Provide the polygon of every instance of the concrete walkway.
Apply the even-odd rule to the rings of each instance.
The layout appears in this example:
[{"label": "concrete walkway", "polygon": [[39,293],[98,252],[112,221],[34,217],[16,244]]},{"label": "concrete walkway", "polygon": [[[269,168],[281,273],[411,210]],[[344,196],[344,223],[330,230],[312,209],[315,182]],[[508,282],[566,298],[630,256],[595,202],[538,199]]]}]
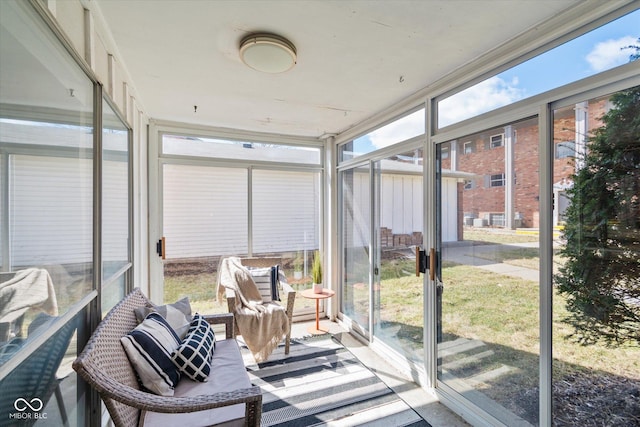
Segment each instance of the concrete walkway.
[{"label": "concrete walkway", "polygon": [[454,262],[460,264],[472,266],[496,273],[538,282],[539,280],[539,270],[522,267],[504,263],[495,262],[488,259],[490,254],[498,252],[524,249],[539,248],[539,242],[503,244],[476,244],[478,242],[464,241],[462,242],[454,242],[450,244],[442,250],[442,260]]}]

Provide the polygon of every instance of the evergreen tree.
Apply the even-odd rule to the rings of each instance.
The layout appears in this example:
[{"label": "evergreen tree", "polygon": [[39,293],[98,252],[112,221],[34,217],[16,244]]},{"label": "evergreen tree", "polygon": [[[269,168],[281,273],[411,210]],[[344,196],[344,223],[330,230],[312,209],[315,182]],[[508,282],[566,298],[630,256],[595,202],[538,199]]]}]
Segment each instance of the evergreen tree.
[{"label": "evergreen tree", "polygon": [[[569,321],[575,328],[575,337],[585,344],[603,340],[609,343],[629,341],[640,342],[640,86],[614,94],[610,99],[613,106],[602,118],[602,124],[589,139],[584,164],[572,177],[573,187],[566,192],[571,202],[566,212],[564,235],[566,245],[560,254],[566,258],[566,262],[555,278],[559,291],[568,297],[567,307],[570,313]],[[630,46],[635,49],[635,54],[631,56],[631,60],[639,59],[640,47]]]}]

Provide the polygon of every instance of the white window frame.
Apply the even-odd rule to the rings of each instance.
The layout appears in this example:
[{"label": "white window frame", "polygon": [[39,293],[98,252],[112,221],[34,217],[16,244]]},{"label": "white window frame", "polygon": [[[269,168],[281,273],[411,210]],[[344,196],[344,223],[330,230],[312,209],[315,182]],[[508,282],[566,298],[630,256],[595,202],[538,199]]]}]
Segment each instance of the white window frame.
[{"label": "white window frame", "polygon": [[505,179],[505,175],[506,174],[503,173],[499,174],[493,174],[489,176],[489,187],[493,188],[498,187],[504,187],[506,184]]},{"label": "white window frame", "polygon": [[468,141],[463,143],[463,155],[475,153],[474,152],[474,150],[473,141]]},{"label": "white window frame", "polygon": [[502,134],[491,135],[489,140],[490,142],[490,148],[496,148],[504,146],[504,133],[500,133]]}]

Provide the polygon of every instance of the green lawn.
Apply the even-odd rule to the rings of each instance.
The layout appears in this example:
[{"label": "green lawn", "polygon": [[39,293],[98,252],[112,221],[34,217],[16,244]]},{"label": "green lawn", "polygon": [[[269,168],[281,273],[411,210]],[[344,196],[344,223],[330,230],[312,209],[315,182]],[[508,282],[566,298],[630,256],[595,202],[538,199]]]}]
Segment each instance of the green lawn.
[{"label": "green lawn", "polygon": [[[539,288],[537,283],[497,274],[469,266],[448,264],[443,266],[442,321],[442,339],[444,343],[460,340],[478,340],[482,345],[475,349],[440,358],[443,368],[460,379],[490,376],[480,383],[470,382],[471,386],[523,418],[535,423],[537,416],[537,395],[539,364]],[[562,321],[567,315],[564,298],[556,293],[553,302],[553,379],[558,383],[577,373],[587,374],[582,378],[594,378],[589,388],[600,387],[603,377],[606,381],[615,378],[640,383],[640,347],[629,345],[614,348],[603,345],[582,346],[569,338],[572,328]],[[396,339],[410,339],[416,351],[422,349],[422,299],[422,280],[413,277],[383,279],[380,289],[381,320],[390,324],[396,322],[405,323],[405,327],[400,328]],[[492,377],[491,373],[503,369],[509,373]],[[399,334],[403,331],[414,331],[414,334]],[[403,343],[402,348],[412,347]]]},{"label": "green lawn", "polygon": [[[442,269],[443,284],[442,303],[442,341],[477,340],[482,344],[476,352],[455,354],[441,359],[448,372],[459,378],[468,378],[508,367],[511,372],[472,386],[477,390],[526,419],[534,420],[538,401],[527,396],[537,396],[539,364],[539,288],[537,283],[494,273],[470,266],[445,263]],[[599,378],[616,376],[634,382],[640,381],[640,346],[608,347],[604,345],[583,346],[569,339],[572,328],[562,320],[567,316],[564,297],[554,293],[553,308],[553,368],[554,382],[578,372]],[[396,334],[390,338],[404,349],[421,357],[423,317],[422,303],[423,279],[410,274],[415,265],[413,260],[401,259],[383,261],[381,268],[381,281],[376,298],[379,303],[379,318],[382,333]],[[165,278],[165,302],[175,301],[189,295],[194,312],[221,313],[227,311],[225,301],[221,304],[216,301],[215,273],[171,275]],[[525,248],[492,253],[495,261],[507,263],[516,260],[537,268],[537,250]],[[352,296],[354,303],[354,314],[368,314],[368,288],[362,284],[352,284]],[[297,309],[310,301],[301,298],[296,303]],[[475,355],[491,354],[475,360]]]},{"label": "green lawn", "polygon": [[[538,295],[539,289],[537,283],[500,275],[468,266],[457,265],[443,268],[444,289],[443,294],[443,327],[445,334],[481,339],[486,342],[506,347],[509,359],[528,354],[537,354],[539,347],[538,341],[539,333]],[[604,345],[582,346],[569,339],[572,329],[563,319],[567,316],[564,297],[556,293],[553,297],[553,341],[554,357],[557,362],[554,366],[558,373],[573,370],[591,369],[626,376],[640,380],[640,347],[629,345],[614,348]]]},{"label": "green lawn", "polygon": [[[538,298],[538,284],[461,265],[444,265],[443,270],[443,332],[445,338],[455,336],[480,339],[490,345],[502,346],[501,352],[507,360],[516,359],[524,354],[538,354],[539,341]],[[612,348],[605,346],[581,346],[567,338],[572,328],[561,320],[567,315],[563,297],[555,293],[554,298],[553,346],[557,372],[564,372],[582,368],[598,370],[640,379],[640,348],[631,346]],[[413,328],[422,328],[422,279],[406,274],[414,265],[414,260],[394,260],[384,263],[381,271],[380,302],[381,321],[400,323]],[[226,303],[219,304],[216,299],[215,273],[204,273],[165,277],[165,301],[172,302],[188,295],[194,311],[205,313],[221,313],[227,311]],[[365,298],[367,290],[363,288],[354,290],[361,296],[353,295],[356,301],[369,301]],[[421,347],[423,342],[415,342],[415,347]],[[508,257],[503,254],[501,259],[506,261]]]},{"label": "green lawn", "polygon": [[[443,369],[458,378],[474,378],[507,368],[509,373],[471,384],[472,387],[525,419],[535,422],[537,415],[537,395],[540,347],[539,336],[539,283],[490,272],[473,266],[445,263],[442,268],[442,342],[474,342],[480,344],[476,350],[448,355],[439,359]],[[601,345],[583,346],[571,339],[572,327],[563,321],[568,315],[564,297],[554,292],[552,332],[554,384],[562,385],[567,378],[565,396],[575,385],[571,380],[577,374],[586,379],[587,387],[594,388],[601,379],[640,383],[640,346],[627,345],[616,347]],[[410,259],[389,259],[382,261],[379,286],[375,287],[374,302],[378,304],[376,334],[419,361],[422,357],[423,339],[423,278],[414,276],[415,261]],[[465,230],[465,239],[484,244],[505,245],[489,251],[476,250],[472,255],[498,263],[509,264],[539,270],[539,249],[507,245],[538,241],[537,236],[490,232],[483,230]],[[170,302],[189,295],[194,310],[203,313],[227,312],[226,303],[219,304],[216,300],[215,273],[171,275],[165,278],[165,301]],[[346,292],[352,299],[349,315],[366,325],[369,310],[369,290],[365,284],[352,279]],[[295,308],[306,307],[310,302],[300,297]],[[553,259],[555,270],[563,261],[556,252]],[[309,285],[302,283],[300,290]]]}]

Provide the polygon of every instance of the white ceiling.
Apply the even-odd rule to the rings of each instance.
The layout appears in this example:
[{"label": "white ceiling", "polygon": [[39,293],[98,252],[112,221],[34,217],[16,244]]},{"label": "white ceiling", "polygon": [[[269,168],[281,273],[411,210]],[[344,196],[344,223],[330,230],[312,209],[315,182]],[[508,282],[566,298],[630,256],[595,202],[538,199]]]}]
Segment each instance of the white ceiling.
[{"label": "white ceiling", "polygon": [[[147,115],[155,119],[282,134],[314,137],[341,132],[408,97],[508,40],[536,26],[579,2],[575,0],[539,0],[535,1],[493,0],[267,1],[198,1],[88,0],[98,6],[117,46],[119,58],[131,77],[137,95]],[[238,55],[239,42],[245,35],[256,31],[276,33],[290,40],[297,47],[298,63],[292,70],[281,74],[264,74],[244,66]]]}]

